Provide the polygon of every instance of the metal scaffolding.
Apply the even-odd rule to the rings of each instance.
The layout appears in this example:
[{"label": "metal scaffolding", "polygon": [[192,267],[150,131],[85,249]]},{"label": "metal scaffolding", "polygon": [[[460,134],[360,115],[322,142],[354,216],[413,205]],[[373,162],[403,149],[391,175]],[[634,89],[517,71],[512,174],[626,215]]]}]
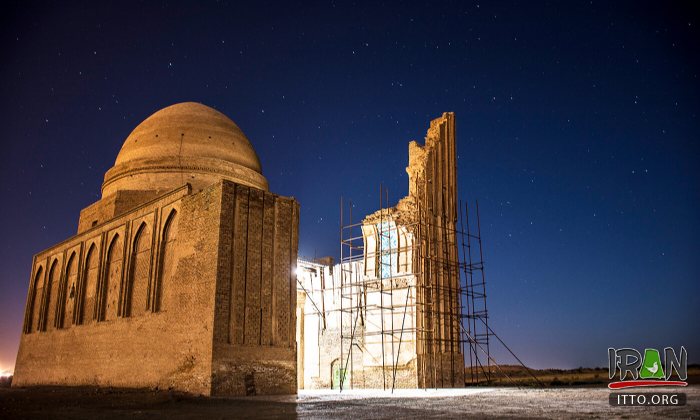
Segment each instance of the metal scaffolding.
[{"label": "metal scaffolding", "polygon": [[[368,355],[380,365],[381,388],[393,390],[397,385],[401,352],[408,339],[415,342],[419,388],[454,387],[464,386],[463,378],[473,384],[490,380],[492,363],[489,347],[491,332],[488,324],[482,243],[478,207],[476,203],[476,231],[472,232],[467,205],[460,209],[458,225],[443,219],[435,223],[427,222],[428,218],[421,217],[424,210],[418,205],[416,218],[408,224],[398,224],[388,204],[388,191],[380,185],[380,208],[376,223],[377,246],[372,250],[366,249],[365,238],[362,228],[365,222],[353,220],[353,202],[341,200],[340,207],[340,389],[366,385],[359,379],[365,372],[355,372],[356,354],[364,355],[371,347],[380,351]],[[409,243],[396,243],[399,227],[407,230],[413,238]],[[403,271],[396,266],[401,264],[399,252],[411,259]],[[379,328],[370,329],[367,324],[367,318],[379,319]],[[374,275],[366,275],[367,260],[373,260]],[[378,299],[368,300],[368,294],[378,295]],[[456,253],[449,250],[447,244],[454,244]],[[461,255],[457,249],[461,244]]]},{"label": "metal scaffolding", "polygon": [[[491,334],[488,324],[488,314],[487,310],[483,254],[478,201],[476,201],[476,234],[472,233],[469,217],[469,207],[467,202],[463,208],[460,201],[460,227],[463,232],[461,236],[463,277],[465,281],[463,299],[468,312],[461,314],[462,326],[461,332],[466,336],[464,342],[469,344],[469,364],[470,380],[472,384],[480,382],[480,371],[484,380],[489,381],[491,377],[491,360],[489,339]],[[485,352],[486,360],[486,367],[481,361],[478,350]],[[466,223],[466,233],[462,230]]]}]

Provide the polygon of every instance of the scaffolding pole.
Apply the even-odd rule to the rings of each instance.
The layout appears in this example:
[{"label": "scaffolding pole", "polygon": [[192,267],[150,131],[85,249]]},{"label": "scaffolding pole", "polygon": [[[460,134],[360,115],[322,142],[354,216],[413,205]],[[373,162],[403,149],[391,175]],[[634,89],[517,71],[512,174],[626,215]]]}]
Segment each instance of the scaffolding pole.
[{"label": "scaffolding pole", "polygon": [[[339,386],[341,390],[367,383],[370,370],[381,375],[381,388],[394,390],[400,383],[402,346],[407,339],[415,343],[418,388],[463,387],[462,378],[473,385],[491,380],[490,338],[492,331],[488,324],[488,317],[479,208],[476,201],[475,224],[470,218],[470,209],[468,203],[459,202],[456,220],[452,221],[445,216],[427,218],[420,200],[416,200],[416,218],[408,222],[394,220],[394,209],[388,207],[388,189],[379,185],[379,210],[374,215],[359,221],[352,220],[353,201],[340,200],[340,341]],[[362,355],[362,372],[356,372],[354,349],[359,349]],[[428,201],[439,214],[445,213],[443,209],[447,204],[443,200],[439,203]],[[367,249],[367,233],[372,231],[376,242]],[[397,241],[401,234],[408,238]],[[406,293],[397,300],[397,293]],[[368,360],[373,366],[365,366]]]},{"label": "scaffolding pole", "polygon": [[[298,278],[298,288],[309,297],[309,312],[318,316],[325,332],[328,319],[333,333],[340,324],[340,357],[332,361],[332,383],[342,390],[357,387],[381,388],[392,391],[399,387],[437,388],[491,383],[495,372],[507,376],[492,356],[490,347],[492,338],[497,340],[540,385],[540,381],[493,329],[489,321],[479,203],[470,204],[459,201],[454,223],[445,217],[424,217],[424,207],[418,199],[409,217],[397,209],[388,207],[388,190],[380,184],[380,210],[360,220],[353,220],[353,201],[340,200],[340,265],[335,272],[341,276],[329,289],[325,284],[323,267],[308,260],[308,272],[320,270],[320,289],[316,290],[314,279],[307,285]],[[331,292],[334,303],[326,307],[326,292]],[[436,202],[425,201],[425,206],[435,206]],[[321,291],[320,302],[314,293]]]}]

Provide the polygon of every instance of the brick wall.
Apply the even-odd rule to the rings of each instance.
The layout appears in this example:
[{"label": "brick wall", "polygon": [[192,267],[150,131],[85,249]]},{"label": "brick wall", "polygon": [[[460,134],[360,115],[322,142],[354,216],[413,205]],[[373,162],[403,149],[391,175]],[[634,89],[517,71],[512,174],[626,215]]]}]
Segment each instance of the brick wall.
[{"label": "brick wall", "polygon": [[78,225],[78,234],[79,234],[93,227],[106,222],[143,204],[151,201],[167,192],[168,191],[142,190],[128,190],[126,191],[120,191],[104,197],[100,200],[81,210]]},{"label": "brick wall", "polygon": [[[28,299],[24,333],[21,338],[13,386],[27,386],[44,384],[174,388],[182,391],[209,395],[211,388],[211,331],[213,323],[214,289],[217,274],[218,238],[209,233],[218,230],[221,198],[221,184],[215,185],[199,194],[188,195],[188,188],[180,188],[132,211],[71,238],[35,256]],[[137,230],[144,222],[153,233],[151,238],[147,287],[131,289],[148,295],[132,298],[131,303],[141,303],[148,306],[129,313],[124,310],[129,281],[134,241]],[[36,289],[35,273],[47,273],[46,267],[54,264],[60,267],[57,292],[50,295]],[[120,264],[107,264],[107,246],[115,239],[123,244],[114,250],[113,262],[120,258]],[[100,296],[106,289],[109,300],[114,293],[114,301],[107,308]],[[95,261],[93,270],[85,266],[89,248]],[[172,258],[162,259],[168,236]],[[32,320],[30,307],[38,307],[39,320]],[[94,291],[87,287],[91,272],[95,277]],[[93,309],[87,304],[90,293],[95,293]]]},{"label": "brick wall", "polygon": [[296,279],[295,268],[297,256],[299,205],[294,199],[278,196],[258,189],[224,181],[223,185],[219,257],[213,361],[212,371],[213,379],[212,394],[296,394]]}]

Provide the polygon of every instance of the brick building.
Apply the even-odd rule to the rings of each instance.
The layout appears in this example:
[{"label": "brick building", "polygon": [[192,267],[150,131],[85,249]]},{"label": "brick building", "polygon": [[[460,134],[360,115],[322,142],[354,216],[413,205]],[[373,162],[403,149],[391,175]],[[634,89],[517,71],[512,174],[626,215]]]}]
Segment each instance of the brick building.
[{"label": "brick building", "polygon": [[101,199],[80,212],[77,234],[41,252],[34,257],[13,387],[46,384],[168,388],[205,395],[289,394],[297,391],[296,360],[296,275],[299,205],[295,200],[270,193],[257,156],[249,140],[231,120],[214,109],[195,103],[181,103],[162,109],[143,121],[126,139],[113,167],[105,174]]}]

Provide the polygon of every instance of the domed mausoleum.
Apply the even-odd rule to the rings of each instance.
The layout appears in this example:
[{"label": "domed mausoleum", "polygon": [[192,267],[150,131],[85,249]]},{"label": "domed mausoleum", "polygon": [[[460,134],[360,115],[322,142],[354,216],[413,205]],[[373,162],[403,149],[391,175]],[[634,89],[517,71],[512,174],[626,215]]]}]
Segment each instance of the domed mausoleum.
[{"label": "domed mausoleum", "polygon": [[12,386],[45,385],[91,385],[125,387],[160,387],[207,395],[296,394],[296,305],[295,268],[297,256],[299,204],[293,199],[270,193],[257,155],[249,139],[232,120],[214,109],[198,103],[186,102],[166,107],[147,118],[127,136],[112,168],[105,173],[101,199],[81,211],[76,235],[34,256],[25,313],[24,327]]},{"label": "domed mausoleum", "polygon": [[106,172],[102,190],[104,197],[120,190],[169,190],[189,182],[196,191],[223,179],[264,190],[268,189],[267,181],[262,174],[260,161],[249,140],[237,125],[227,117],[214,109],[198,103],[189,102],[169,106],[153,114],[136,127],[126,139],[116,159],[114,167]]}]

